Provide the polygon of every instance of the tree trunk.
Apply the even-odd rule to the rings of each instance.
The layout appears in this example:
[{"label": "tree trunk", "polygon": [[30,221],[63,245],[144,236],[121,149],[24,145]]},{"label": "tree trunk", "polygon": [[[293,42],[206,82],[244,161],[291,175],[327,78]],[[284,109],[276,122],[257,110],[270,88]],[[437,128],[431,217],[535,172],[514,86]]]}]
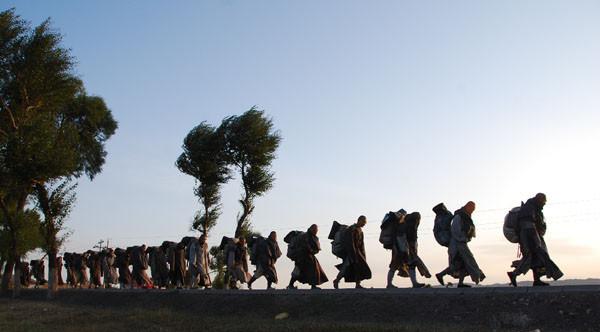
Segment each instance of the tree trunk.
[{"label": "tree trunk", "polygon": [[56,263],[57,257],[57,250],[51,250],[48,254],[49,265],[48,288],[47,299],[54,299],[58,291],[58,273],[61,273],[57,269]]},{"label": "tree trunk", "polygon": [[14,260],[16,261],[14,269],[13,288],[12,298],[17,298],[20,296],[21,288],[21,279],[20,281],[21,274],[20,257],[14,255],[15,259]]},{"label": "tree trunk", "polygon": [[8,294],[8,293],[10,286],[10,281],[13,275],[14,263],[10,258],[9,259],[6,263],[3,274],[2,279],[2,283],[1,287],[3,295],[4,294]]},{"label": "tree trunk", "polygon": [[209,216],[209,209],[207,205],[204,206],[205,210],[204,227],[203,225],[204,231],[204,236],[205,234],[208,238],[208,227],[210,223]]},{"label": "tree trunk", "polygon": [[244,224],[249,215],[251,214],[253,209],[252,202],[247,198],[239,202],[242,204],[243,209],[242,214],[239,219],[237,223],[237,225],[235,233],[235,237],[237,238],[243,235],[242,233]]}]

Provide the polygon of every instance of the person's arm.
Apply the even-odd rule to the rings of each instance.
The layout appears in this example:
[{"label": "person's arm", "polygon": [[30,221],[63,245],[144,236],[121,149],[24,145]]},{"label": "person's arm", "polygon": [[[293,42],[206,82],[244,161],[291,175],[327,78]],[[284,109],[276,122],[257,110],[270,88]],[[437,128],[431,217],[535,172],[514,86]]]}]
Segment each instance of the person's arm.
[{"label": "person's arm", "polygon": [[456,241],[461,242],[467,242],[467,240],[465,234],[463,230],[462,221],[461,217],[459,215],[455,215],[451,223],[451,232],[452,236]]}]

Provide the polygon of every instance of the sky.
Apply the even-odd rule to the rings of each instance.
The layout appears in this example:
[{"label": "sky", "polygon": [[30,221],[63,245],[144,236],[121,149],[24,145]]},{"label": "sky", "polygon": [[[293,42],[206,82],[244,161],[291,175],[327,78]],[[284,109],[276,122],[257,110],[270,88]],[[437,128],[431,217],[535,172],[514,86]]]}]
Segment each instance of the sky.
[{"label": "sky", "polygon": [[[470,246],[487,277],[486,283],[507,282],[505,273],[517,255],[517,246],[506,241],[501,230],[505,212],[540,191],[548,194],[546,240],[552,257],[568,278],[600,277],[599,211],[600,73],[600,4],[596,1],[259,1],[7,1],[0,8],[16,8],[17,13],[35,25],[50,17],[53,26],[64,35],[63,43],[77,59],[77,70],[89,93],[103,97],[120,126],[106,146],[108,157],[102,173],[92,181],[80,179],[77,202],[67,225],[72,232],[64,250],[86,251],[101,239],[109,239],[111,246],[151,245],[193,234],[190,230],[191,218],[200,205],[193,194],[194,180],[174,167],[185,135],[203,120],[217,126],[224,117],[243,113],[254,105],[268,113],[283,139],[272,167],[277,177],[273,189],[257,201],[252,220],[255,229],[265,234],[277,230],[282,248],[286,232],[319,224],[322,251],[318,256],[331,281],[335,277],[337,260],[326,237],[333,219],[349,225],[361,214],[370,220],[365,229],[367,258],[375,276],[363,286],[383,287],[391,254],[377,242],[381,219],[389,211],[402,208],[423,214],[419,234],[419,254],[433,273],[447,267],[446,249],[434,241],[432,207],[441,201],[454,211],[471,199],[478,204],[473,217],[479,231]],[[223,186],[223,212],[208,241],[215,245],[234,232],[241,191],[238,179]],[[281,288],[287,283],[293,264],[285,256],[277,262]],[[398,286],[409,286],[405,279],[395,281]]]}]

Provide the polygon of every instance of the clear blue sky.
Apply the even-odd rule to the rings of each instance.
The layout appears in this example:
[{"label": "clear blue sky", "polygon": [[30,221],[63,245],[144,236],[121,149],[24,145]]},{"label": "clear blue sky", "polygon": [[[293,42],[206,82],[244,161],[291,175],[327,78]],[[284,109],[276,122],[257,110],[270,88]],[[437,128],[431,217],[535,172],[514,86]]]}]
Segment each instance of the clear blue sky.
[{"label": "clear blue sky", "polygon": [[[289,229],[306,229],[312,222],[321,225],[322,262],[332,279],[336,261],[325,238],[332,219],[351,224],[359,214],[367,215],[367,254],[377,275],[367,285],[382,286],[389,257],[376,240],[380,220],[388,210],[422,211],[420,250],[432,272],[445,268],[446,252],[433,240],[431,207],[443,200],[454,210],[470,199],[479,203],[474,218],[481,228],[471,247],[491,282],[502,281],[517,249],[502,238],[500,226],[506,210],[539,191],[548,193],[548,241],[551,252],[568,277],[600,276],[600,247],[597,243],[600,195],[598,144],[600,137],[600,4],[596,1],[175,1],[9,1],[4,8],[16,7],[17,13],[36,25],[49,16],[78,61],[78,70],[89,93],[103,96],[119,122],[119,131],[107,145],[108,157],[103,173],[92,182],[80,181],[77,205],[68,224],[74,232],[66,249],[85,250],[101,238],[110,238],[114,245],[153,244],[187,235],[192,215],[199,206],[192,193],[193,179],[178,172],[174,164],[187,131],[204,120],[217,125],[223,117],[241,113],[254,105],[266,110],[284,137],[273,169],[278,177],[273,190],[258,200],[253,220],[256,229],[264,233],[276,228],[282,238]],[[233,232],[240,188],[235,180],[223,189],[223,214],[210,240],[213,244]],[[292,267],[284,258],[278,265],[284,284]]]}]

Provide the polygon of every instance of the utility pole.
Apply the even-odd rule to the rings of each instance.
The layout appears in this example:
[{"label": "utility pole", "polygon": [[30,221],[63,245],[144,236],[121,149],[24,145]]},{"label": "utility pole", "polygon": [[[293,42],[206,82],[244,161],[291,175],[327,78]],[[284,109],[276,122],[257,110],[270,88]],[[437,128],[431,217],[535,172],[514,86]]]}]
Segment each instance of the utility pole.
[{"label": "utility pole", "polygon": [[102,251],[103,247],[103,245],[105,242],[105,241],[101,239],[102,240],[99,240],[97,244],[94,246],[92,247],[94,248],[98,248],[99,251]]}]

